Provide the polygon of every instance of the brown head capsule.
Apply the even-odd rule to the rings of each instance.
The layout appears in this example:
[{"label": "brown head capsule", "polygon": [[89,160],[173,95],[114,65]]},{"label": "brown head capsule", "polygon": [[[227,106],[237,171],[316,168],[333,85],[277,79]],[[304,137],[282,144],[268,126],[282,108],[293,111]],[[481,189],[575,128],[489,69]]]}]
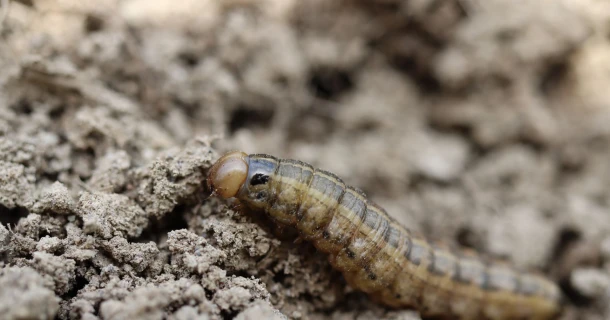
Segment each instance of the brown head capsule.
[{"label": "brown head capsule", "polygon": [[245,183],[248,176],[248,167],[247,154],[238,151],[234,151],[226,154],[219,159],[209,170],[207,181],[208,187],[212,190],[214,194],[226,199],[236,196],[243,184]]}]

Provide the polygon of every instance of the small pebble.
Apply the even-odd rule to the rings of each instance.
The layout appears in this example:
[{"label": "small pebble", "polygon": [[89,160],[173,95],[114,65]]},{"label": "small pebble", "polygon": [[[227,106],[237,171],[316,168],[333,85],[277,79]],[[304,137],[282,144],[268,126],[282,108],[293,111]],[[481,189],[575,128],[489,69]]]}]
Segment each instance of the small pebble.
[{"label": "small pebble", "polygon": [[598,298],[606,294],[606,295],[610,294],[610,275],[599,269],[591,268],[581,268],[573,271],[571,275],[570,281],[573,287],[582,295],[591,298]]}]

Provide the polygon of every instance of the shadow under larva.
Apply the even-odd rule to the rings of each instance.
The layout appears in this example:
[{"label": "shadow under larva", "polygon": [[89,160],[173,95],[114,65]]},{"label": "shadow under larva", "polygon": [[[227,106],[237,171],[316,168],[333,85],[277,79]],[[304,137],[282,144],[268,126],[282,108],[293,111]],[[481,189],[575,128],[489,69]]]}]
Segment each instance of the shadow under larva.
[{"label": "shadow under larva", "polygon": [[312,242],[320,251],[327,253],[334,268],[341,271],[350,285],[370,295],[374,300],[392,307],[417,309],[424,316],[466,319],[551,319],[559,314],[561,293],[552,281],[533,273],[521,273],[500,263],[488,263],[469,251],[456,252],[436,245],[400,225],[379,206],[367,199],[361,191],[344,183],[338,176],[297,160],[280,159],[264,154],[248,155],[242,152],[230,152],[219,159],[209,171],[208,184],[215,194],[223,198],[236,198],[247,207],[263,211],[277,224],[296,228],[302,238]]}]

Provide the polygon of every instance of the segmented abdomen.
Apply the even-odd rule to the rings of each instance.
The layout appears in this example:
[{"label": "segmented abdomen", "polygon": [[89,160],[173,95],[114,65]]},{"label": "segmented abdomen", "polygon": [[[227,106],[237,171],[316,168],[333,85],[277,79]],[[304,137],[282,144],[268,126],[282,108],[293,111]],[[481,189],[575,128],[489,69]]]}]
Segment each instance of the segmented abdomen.
[{"label": "segmented abdomen", "polygon": [[437,246],[400,225],[381,208],[367,199],[361,191],[347,185],[335,175],[295,160],[280,160],[267,155],[248,155],[248,161],[251,171],[248,179],[237,196],[243,203],[265,211],[279,224],[295,227],[304,239],[312,241],[319,250],[329,254],[330,261],[334,267],[342,272],[350,285],[369,294],[381,303],[396,307],[412,307],[417,309],[425,316],[444,316],[466,319],[548,319],[557,315],[559,308],[560,292],[554,283],[538,275],[519,272],[503,264],[487,262],[472,252],[452,250]]}]

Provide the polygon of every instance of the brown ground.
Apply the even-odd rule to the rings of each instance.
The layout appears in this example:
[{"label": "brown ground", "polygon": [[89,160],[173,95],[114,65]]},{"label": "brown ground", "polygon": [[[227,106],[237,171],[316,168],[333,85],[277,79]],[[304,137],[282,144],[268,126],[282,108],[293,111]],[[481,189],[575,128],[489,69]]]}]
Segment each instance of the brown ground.
[{"label": "brown ground", "polygon": [[467,246],[491,255],[508,258],[521,267],[538,268],[560,282],[567,299],[563,319],[607,319],[610,315],[610,6],[605,0],[356,0],[178,1],[174,0],[36,1],[12,1],[0,32],[0,310],[1,319],[230,319],[300,318],[305,319],[419,319],[415,312],[386,310],[350,288],[311,245],[280,241],[270,229],[234,212],[217,199],[209,198],[202,182],[209,164],[223,151],[234,149],[300,159],[334,172],[365,191],[404,224],[435,239]]}]

